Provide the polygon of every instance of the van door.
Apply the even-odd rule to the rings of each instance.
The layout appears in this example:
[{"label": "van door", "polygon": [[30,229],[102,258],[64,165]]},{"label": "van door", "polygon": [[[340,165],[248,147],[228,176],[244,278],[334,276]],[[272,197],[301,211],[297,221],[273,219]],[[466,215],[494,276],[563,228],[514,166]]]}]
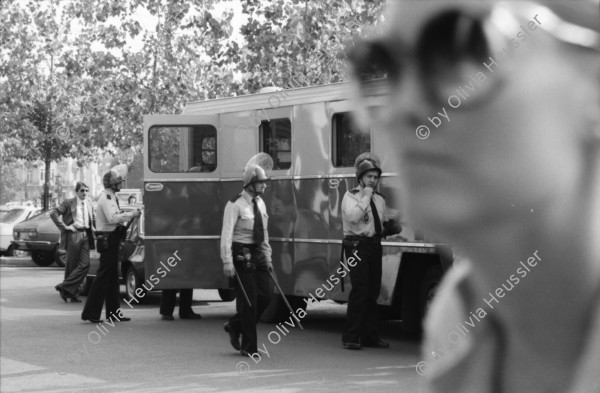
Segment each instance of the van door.
[{"label": "van door", "polygon": [[[329,260],[330,274],[335,273],[341,259],[341,245],[343,237],[342,208],[342,201],[347,191],[353,189],[357,184],[355,177],[354,161],[359,154],[366,151],[371,151],[371,130],[358,130],[352,121],[350,103],[346,101],[328,103],[328,113],[330,121],[329,137],[331,138],[331,153],[329,182],[329,205],[330,225]],[[344,280],[344,293],[340,287],[332,292],[332,298],[336,300],[346,300],[350,289],[350,280],[347,274]]]},{"label": "van door", "polygon": [[150,115],[144,117],[144,177],[143,200],[145,212],[144,232],[146,289],[167,288],[228,288],[228,283],[223,275],[219,252],[219,243],[223,205],[221,198],[218,148],[220,139],[219,116],[177,115]]}]

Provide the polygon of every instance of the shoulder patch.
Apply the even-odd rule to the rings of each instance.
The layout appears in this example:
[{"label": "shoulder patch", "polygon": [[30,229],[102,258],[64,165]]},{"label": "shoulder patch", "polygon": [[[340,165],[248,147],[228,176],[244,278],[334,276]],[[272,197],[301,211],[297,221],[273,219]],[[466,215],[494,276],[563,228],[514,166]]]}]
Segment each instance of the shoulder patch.
[{"label": "shoulder patch", "polygon": [[235,203],[242,195],[241,193],[239,194],[234,197],[230,199],[230,202]]},{"label": "shoulder patch", "polygon": [[110,200],[112,199],[110,195],[110,194],[107,193],[106,196],[107,199]]},{"label": "shoulder patch", "polygon": [[352,194],[355,194],[359,192],[360,191],[359,188],[357,188],[347,191]]},{"label": "shoulder patch", "polygon": [[376,191],[374,193],[380,196],[384,199],[385,199],[385,196],[380,193]]}]

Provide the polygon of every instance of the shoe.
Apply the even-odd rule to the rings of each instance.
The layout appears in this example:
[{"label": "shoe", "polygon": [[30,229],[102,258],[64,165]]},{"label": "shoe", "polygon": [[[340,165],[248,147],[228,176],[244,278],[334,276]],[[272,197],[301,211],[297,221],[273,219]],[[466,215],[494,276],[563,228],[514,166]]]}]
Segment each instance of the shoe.
[{"label": "shoe", "polygon": [[56,285],[55,288],[59,293],[60,296],[66,304],[67,300],[68,302],[68,297],[66,292],[63,288],[58,285]]},{"label": "shoe", "polygon": [[131,320],[131,318],[125,317],[121,317],[115,316],[114,319],[111,315],[111,317],[108,317],[107,320],[109,322],[115,323],[116,322],[127,322]]},{"label": "shoe", "polygon": [[359,350],[361,349],[361,345],[359,343],[351,342],[343,342],[343,347],[346,349],[355,350]]},{"label": "shoe", "polygon": [[181,313],[180,315],[180,319],[200,319],[202,318],[200,314],[197,314],[193,312],[189,313],[187,313],[182,315]]},{"label": "shoe", "polygon": [[76,297],[71,297],[71,302],[74,303],[80,303],[83,301],[78,297],[80,296],[74,296]]},{"label": "shoe", "polygon": [[174,319],[175,318],[171,315],[162,315],[162,318],[160,319],[168,321],[173,321]]},{"label": "shoe", "polygon": [[259,354],[256,352],[251,353],[247,351],[242,349],[240,352],[241,356],[248,357],[253,357],[253,355]]},{"label": "shoe", "polygon": [[390,346],[389,342],[384,341],[380,339],[379,340],[367,342],[366,342],[362,344],[366,347],[381,348],[390,348]]},{"label": "shoe", "polygon": [[237,350],[240,350],[241,346],[240,345],[239,336],[240,334],[234,330],[231,326],[229,322],[224,323],[224,330],[229,334],[230,338],[230,342],[233,348]]},{"label": "shoe", "polygon": [[81,319],[85,321],[88,321],[95,324],[103,323],[104,321],[100,319],[89,318],[82,316]]}]

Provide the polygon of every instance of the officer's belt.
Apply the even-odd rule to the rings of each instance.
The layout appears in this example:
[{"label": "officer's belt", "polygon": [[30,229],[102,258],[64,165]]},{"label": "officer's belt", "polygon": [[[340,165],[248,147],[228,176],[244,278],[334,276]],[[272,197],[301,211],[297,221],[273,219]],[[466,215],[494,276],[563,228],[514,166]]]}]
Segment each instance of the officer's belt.
[{"label": "officer's belt", "polygon": [[370,237],[364,236],[350,235],[344,236],[344,240],[351,241],[357,241],[365,243],[376,244],[381,244],[381,237],[377,236]]},{"label": "officer's belt", "polygon": [[260,247],[256,244],[249,244],[236,242],[232,242],[232,246],[240,247],[244,247],[247,248],[251,250],[255,250],[259,248]]}]

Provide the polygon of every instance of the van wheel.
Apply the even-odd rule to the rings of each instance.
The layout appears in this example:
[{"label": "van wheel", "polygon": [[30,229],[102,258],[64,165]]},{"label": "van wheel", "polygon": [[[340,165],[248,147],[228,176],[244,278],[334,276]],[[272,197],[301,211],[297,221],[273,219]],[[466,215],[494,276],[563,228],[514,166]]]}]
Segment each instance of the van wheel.
[{"label": "van wheel", "polygon": [[[273,295],[272,301],[264,312],[261,318],[262,321],[268,323],[277,323],[289,320],[290,316],[294,320],[296,319],[291,316],[290,312],[282,298],[281,294],[275,292]],[[286,298],[295,314],[298,309],[306,310],[307,303],[304,301],[304,297],[298,296],[287,295]]]},{"label": "van wheel", "polygon": [[38,265],[44,267],[50,266],[54,261],[53,254],[50,252],[33,252],[32,255],[32,260]]},{"label": "van wheel", "polygon": [[93,283],[94,277],[92,276],[87,276],[85,280],[81,286],[80,293],[80,295],[85,296],[86,296],[89,294],[91,287]]},{"label": "van wheel", "polygon": [[229,302],[235,300],[236,296],[235,291],[234,289],[218,289],[219,297],[220,295],[221,300],[225,302]]},{"label": "van wheel", "polygon": [[66,252],[59,251],[58,246],[56,246],[53,253],[53,257],[55,262],[57,266],[62,267],[66,266]]},{"label": "van wheel", "polygon": [[442,272],[441,267],[437,265],[433,265],[428,268],[425,273],[421,282],[419,293],[419,312],[421,321],[423,321],[427,314],[432,303],[442,278]]},{"label": "van wheel", "polygon": [[[125,283],[126,293],[129,299],[137,298],[140,302],[147,291],[141,287],[141,281],[138,276],[134,268],[131,265],[127,270],[125,279]],[[136,296],[135,291],[140,288],[143,292],[141,297]]]}]

